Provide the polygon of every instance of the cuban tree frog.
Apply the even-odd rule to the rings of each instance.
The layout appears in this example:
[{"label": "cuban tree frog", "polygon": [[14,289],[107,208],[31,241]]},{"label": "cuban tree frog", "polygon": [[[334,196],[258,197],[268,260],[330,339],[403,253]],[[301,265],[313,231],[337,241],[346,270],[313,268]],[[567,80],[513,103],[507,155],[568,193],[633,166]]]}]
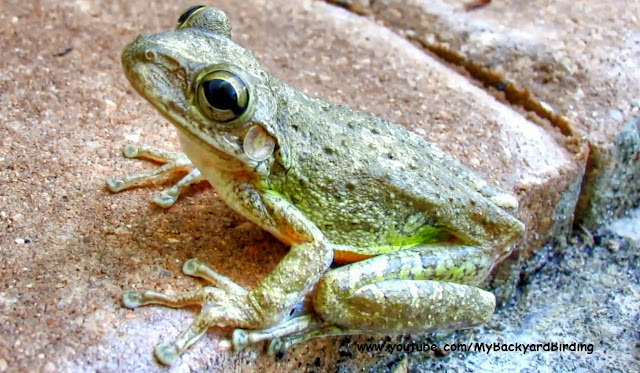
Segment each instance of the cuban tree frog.
[{"label": "cuban tree frog", "polygon": [[[174,30],[152,35],[141,35],[124,49],[122,56],[124,70],[133,87],[176,127],[184,154],[163,151],[144,146],[125,146],[124,156],[149,158],[166,163],[155,171],[106,182],[113,192],[146,182],[165,172],[188,171],[185,177],[155,199],[159,205],[170,206],[184,187],[206,178],[230,207],[290,246],[290,251],[258,285],[249,291],[194,259],[185,262],[184,273],[211,281],[212,285],[176,296],[150,291],[124,293],[123,302],[129,309],[153,303],[173,307],[201,304],[202,308],[195,320],[175,341],[157,346],[155,356],[168,365],[212,326],[236,328],[228,344],[237,349],[261,340],[270,340],[269,352],[282,351],[294,343],[319,336],[364,333],[410,333],[474,327],[488,321],[495,308],[494,295],[477,287],[522,235],[525,226],[509,213],[518,208],[515,197],[491,186],[449,156],[419,136],[385,120],[303,94],[266,72],[246,49],[230,40],[230,23],[222,10],[198,5],[185,11]],[[313,311],[292,318],[288,315],[310,293]],[[332,262],[344,264],[331,269]]]}]

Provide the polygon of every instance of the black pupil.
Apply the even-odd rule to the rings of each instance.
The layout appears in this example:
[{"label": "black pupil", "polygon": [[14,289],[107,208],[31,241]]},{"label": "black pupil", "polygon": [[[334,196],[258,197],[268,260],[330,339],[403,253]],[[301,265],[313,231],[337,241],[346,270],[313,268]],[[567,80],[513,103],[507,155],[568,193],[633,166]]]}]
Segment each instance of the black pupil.
[{"label": "black pupil", "polygon": [[227,81],[223,79],[213,79],[205,82],[203,86],[204,95],[210,105],[219,110],[230,110],[236,115],[240,115],[244,109],[238,106],[238,98],[236,89]]},{"label": "black pupil", "polygon": [[190,16],[191,15],[197,10],[204,7],[203,5],[197,5],[188,9],[179,17],[178,24],[180,25],[186,21]]}]

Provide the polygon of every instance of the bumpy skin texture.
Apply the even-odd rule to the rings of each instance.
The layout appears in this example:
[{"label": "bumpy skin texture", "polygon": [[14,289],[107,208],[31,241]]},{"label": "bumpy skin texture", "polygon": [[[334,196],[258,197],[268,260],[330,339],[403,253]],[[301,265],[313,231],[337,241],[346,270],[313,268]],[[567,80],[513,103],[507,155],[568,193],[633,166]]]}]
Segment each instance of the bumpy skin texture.
[{"label": "bumpy skin texture", "polygon": [[[141,35],[124,49],[122,59],[124,70],[134,88],[176,126],[183,149],[191,164],[180,154],[164,152],[146,147],[128,147],[126,157],[144,157],[167,162],[161,171],[192,170],[160,199],[166,206],[174,202],[182,188],[205,177],[229,206],[291,246],[290,252],[256,288],[248,291],[193,259],[184,265],[184,273],[207,279],[216,285],[173,297],[151,291],[124,293],[123,304],[131,308],[146,304],[161,304],[174,307],[200,303],[204,308],[193,324],[172,343],[160,345],[155,352],[161,361],[168,364],[212,326],[236,326],[232,343],[236,349],[260,340],[272,340],[269,351],[276,352],[309,338],[336,334],[411,332],[470,327],[484,323],[492,315],[496,300],[492,294],[475,287],[488,275],[494,265],[511,252],[514,243],[520,238],[525,227],[509,213],[517,208],[516,198],[488,184],[431,144],[391,122],[304,95],[265,72],[248,51],[230,40],[230,26],[225,14],[214,8],[189,9],[178,23],[177,29],[154,35]],[[160,171],[107,181],[115,192],[154,178]],[[313,289],[313,312],[288,320],[287,315]],[[330,270],[332,260],[349,264]]]}]

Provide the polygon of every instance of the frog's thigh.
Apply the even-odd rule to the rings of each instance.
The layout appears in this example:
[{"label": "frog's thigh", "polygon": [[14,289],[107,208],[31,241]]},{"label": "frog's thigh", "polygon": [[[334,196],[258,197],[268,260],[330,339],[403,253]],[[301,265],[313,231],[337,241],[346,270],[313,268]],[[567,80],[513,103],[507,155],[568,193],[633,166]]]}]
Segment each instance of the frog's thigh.
[{"label": "frog's thigh", "polygon": [[466,283],[477,283],[490,271],[491,265],[479,248],[465,246],[451,247],[426,246],[379,256],[332,270],[321,279],[314,294],[314,309],[325,321],[346,328],[375,332],[414,332],[441,329],[457,329],[473,327],[485,323],[493,313],[495,306],[495,297],[490,293]]}]

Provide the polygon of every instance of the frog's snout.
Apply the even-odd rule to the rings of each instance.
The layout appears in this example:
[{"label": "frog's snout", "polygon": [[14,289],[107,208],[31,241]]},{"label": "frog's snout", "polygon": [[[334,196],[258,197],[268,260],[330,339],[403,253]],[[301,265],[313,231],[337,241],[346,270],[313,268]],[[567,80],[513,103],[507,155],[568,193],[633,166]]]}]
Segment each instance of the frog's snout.
[{"label": "frog's snout", "polygon": [[126,71],[136,68],[139,63],[152,61],[155,59],[157,46],[152,40],[152,35],[145,34],[141,34],[136,37],[136,39],[124,47],[122,54],[122,63],[125,70]]},{"label": "frog's snout", "polygon": [[141,48],[139,47],[151,44],[151,40],[154,36],[152,35],[141,33],[131,42],[125,47],[125,50],[129,50]]},{"label": "frog's snout", "polygon": [[143,34],[139,34],[134,41],[133,41],[124,47],[122,57],[123,65],[127,68],[126,64],[131,65],[150,62],[154,64],[162,65],[168,62],[171,68],[178,63],[174,57],[172,57],[174,54],[171,48],[167,48],[156,35]]}]

